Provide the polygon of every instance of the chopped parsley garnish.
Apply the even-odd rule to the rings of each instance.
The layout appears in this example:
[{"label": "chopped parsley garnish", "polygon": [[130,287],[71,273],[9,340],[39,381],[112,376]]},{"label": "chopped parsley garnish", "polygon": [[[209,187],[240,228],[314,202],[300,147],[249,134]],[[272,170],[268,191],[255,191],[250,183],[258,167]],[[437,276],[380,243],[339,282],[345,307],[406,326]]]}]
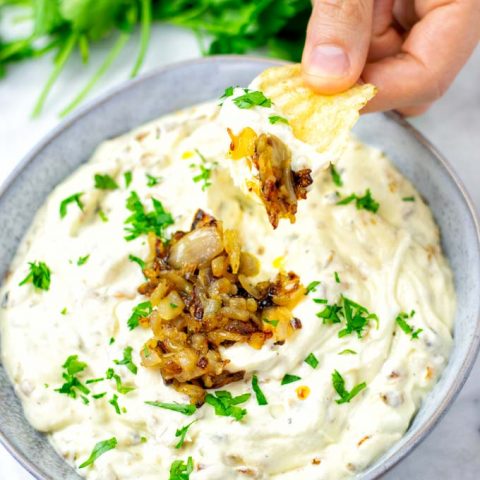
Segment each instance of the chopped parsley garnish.
[{"label": "chopped parsley garnish", "polygon": [[78,355],[70,355],[62,366],[64,370],[62,376],[65,382],[61,387],[54,390],[60,393],[67,395],[72,398],[77,398],[77,394],[80,393],[86,395],[90,394],[90,390],[77,378],[77,374],[81,373],[87,368],[87,364],[78,360]]},{"label": "chopped parsley garnish", "polygon": [[249,109],[256,106],[265,107],[271,107],[272,103],[270,99],[266,97],[261,91],[246,91],[245,94],[235,98],[233,100],[236,106],[242,109]]},{"label": "chopped parsley garnish", "polygon": [[86,461],[79,466],[79,468],[84,468],[88,466],[93,464],[99,457],[110,450],[116,448],[117,444],[117,439],[114,437],[110,438],[110,439],[98,442],[94,447],[90,456]]},{"label": "chopped parsley garnish", "polygon": [[107,392],[103,392],[101,393],[92,395],[92,398],[96,399],[100,399],[106,396]]},{"label": "chopped parsley garnish", "polygon": [[404,312],[400,312],[396,318],[396,322],[399,326],[407,335],[411,335],[412,340],[418,339],[419,335],[423,330],[422,328],[417,329],[416,330],[414,326],[409,324],[407,320],[411,318],[415,315],[415,311],[413,311],[409,314]]},{"label": "chopped parsley garnish", "polygon": [[193,471],[194,465],[192,457],[188,457],[186,465],[182,460],[176,460],[171,464],[169,480],[190,480],[190,475]]},{"label": "chopped parsley garnish", "polygon": [[174,309],[178,308],[178,305],[174,303],[171,303],[169,304],[170,308]]},{"label": "chopped parsley garnish", "polygon": [[338,336],[343,337],[353,333],[357,333],[358,338],[362,338],[364,329],[366,328],[370,320],[376,321],[378,326],[378,318],[376,314],[370,312],[364,307],[342,295],[339,300],[338,304],[328,305],[321,312],[317,313],[317,317],[322,318],[324,324],[335,324],[343,321],[347,322],[345,328],[339,331]]},{"label": "chopped parsley garnish", "polygon": [[108,223],[108,218],[104,211],[100,209],[99,211],[98,209],[98,214],[102,222],[106,223],[107,221]]},{"label": "chopped parsley garnish", "polygon": [[106,174],[95,174],[94,179],[95,184],[95,188],[105,190],[114,190],[119,188],[118,184],[117,183],[110,175]]},{"label": "chopped parsley garnish", "polygon": [[162,179],[162,177],[156,177],[150,174],[146,173],[147,182],[147,186],[150,187],[152,187],[158,184],[159,184]]},{"label": "chopped parsley garnish", "polygon": [[90,254],[87,255],[82,257],[80,257],[77,261],[77,265],[80,266],[84,265],[88,260],[90,256]]},{"label": "chopped parsley garnish", "polygon": [[121,415],[121,411],[118,402],[118,397],[115,393],[112,398],[107,402],[110,404],[114,407],[115,410],[118,415]]},{"label": "chopped parsley garnish", "polygon": [[351,391],[347,391],[345,387],[345,381],[341,374],[336,370],[332,374],[332,383],[335,390],[341,398],[335,400],[337,404],[348,403],[357,395],[367,386],[365,382],[355,385]]},{"label": "chopped parsley garnish", "polygon": [[164,238],[164,232],[165,228],[174,223],[172,215],[164,209],[163,204],[158,200],[152,197],[153,210],[147,213],[144,206],[140,200],[137,193],[132,191],[126,203],[127,208],[132,214],[123,222],[130,225],[125,227],[126,234],[125,240],[130,241],[142,235],[151,232],[155,233],[156,237]]},{"label": "chopped parsley garnish", "polygon": [[334,274],[334,276],[336,283],[341,283],[341,282],[338,272],[335,271]]},{"label": "chopped parsley garnish", "polygon": [[285,374],[281,382],[281,385],[286,385],[301,380],[301,377],[294,375],[289,374]]},{"label": "chopped parsley garnish", "polygon": [[128,171],[124,173],[125,188],[126,187],[127,189],[130,185],[132,181],[133,177],[133,175],[131,171]]},{"label": "chopped parsley garnish", "polygon": [[323,298],[315,298],[313,299],[314,303],[321,304],[327,304],[328,302],[328,300]]},{"label": "chopped parsley garnish", "polygon": [[115,338],[113,337],[111,337],[109,341],[109,345],[111,345],[115,342]]},{"label": "chopped parsley garnish", "polygon": [[220,98],[220,99],[224,99],[229,97],[233,95],[235,87],[231,86],[230,86],[226,88],[223,94]]},{"label": "chopped parsley garnish", "polygon": [[166,403],[153,401],[146,401],[145,404],[152,406],[169,410],[177,412],[187,416],[191,416],[197,411],[197,407],[195,405],[191,404],[170,403]]},{"label": "chopped parsley garnish", "polygon": [[187,432],[191,425],[195,423],[198,420],[193,421],[187,425],[181,428],[176,430],[175,437],[179,437],[179,441],[178,442],[175,446],[176,450],[182,447],[184,443]]},{"label": "chopped parsley garnish", "polygon": [[41,262],[29,262],[29,268],[30,270],[28,274],[19,284],[19,287],[31,282],[36,288],[47,291],[49,290],[51,279],[51,272],[49,268],[45,263],[40,261]]},{"label": "chopped parsley garnish", "polygon": [[267,118],[269,118],[269,122],[272,124],[280,123],[289,124],[289,121],[284,117],[277,115],[271,115]]},{"label": "chopped parsley garnish", "polygon": [[309,283],[306,288],[306,295],[311,294],[309,293],[315,292],[318,286],[322,282],[318,281],[313,281]]},{"label": "chopped parsley garnish", "polygon": [[344,355],[351,354],[356,355],[357,353],[357,352],[351,349],[345,349],[343,350],[337,354],[340,355]]},{"label": "chopped parsley garnish", "polygon": [[263,318],[263,322],[271,325],[275,327],[277,327],[279,323],[279,320],[272,320],[265,318]]},{"label": "chopped parsley garnish", "polygon": [[123,359],[121,360],[114,360],[115,365],[123,365],[127,367],[133,374],[137,374],[138,369],[136,365],[134,363],[132,359],[132,354],[133,348],[129,346],[128,346],[124,349],[123,354]]},{"label": "chopped parsley garnish", "polygon": [[413,196],[406,196],[408,197],[404,197],[403,196],[402,201],[407,202],[415,202],[415,197]]},{"label": "chopped parsley garnish", "polygon": [[337,205],[346,205],[354,201],[358,210],[363,209],[375,213],[379,210],[380,205],[372,196],[370,189],[367,189],[365,194],[363,196],[359,196],[355,194],[351,194],[351,195],[337,202]]},{"label": "chopped parsley garnish", "polygon": [[130,254],[128,258],[129,258],[129,260],[138,264],[142,270],[145,268],[145,262],[140,258],[134,255]]},{"label": "chopped parsley garnish", "polygon": [[258,405],[263,406],[267,405],[269,403],[268,402],[264,394],[259,385],[257,375],[253,375],[252,380],[252,388],[256,396],[256,398]]},{"label": "chopped parsley garnish", "polygon": [[304,362],[314,369],[319,365],[319,361],[313,353],[311,353],[305,358]]},{"label": "chopped parsley garnish", "polygon": [[67,307],[64,307],[61,311],[60,313],[63,315],[65,315],[69,312],[67,312]]},{"label": "chopped parsley garnish", "polygon": [[85,405],[88,405],[90,403],[89,399],[85,396],[84,395],[80,395],[80,397],[82,401]]},{"label": "chopped parsley garnish", "polygon": [[146,318],[151,314],[152,310],[152,305],[150,301],[146,301],[139,304],[133,308],[132,313],[130,317],[127,322],[129,329],[132,330],[136,328],[139,324],[141,318]]},{"label": "chopped parsley garnish", "polygon": [[106,379],[102,377],[100,378],[89,379],[84,383],[89,384],[101,382],[105,380]]},{"label": "chopped parsley garnish", "polygon": [[339,187],[343,186],[343,182],[341,177],[340,175],[333,164],[330,164],[330,173],[334,184]]},{"label": "chopped parsley garnish", "polygon": [[81,211],[83,211],[84,205],[82,201],[81,202],[81,197],[83,194],[83,192],[79,192],[72,195],[64,199],[60,204],[59,213],[60,211],[60,217],[63,218],[67,215],[67,209],[69,204],[74,203],[76,204]]},{"label": "chopped parsley garnish", "polygon": [[213,164],[207,161],[205,157],[201,153],[198,149],[195,149],[196,154],[199,156],[201,162],[198,164],[194,163],[190,164],[190,168],[195,169],[199,169],[199,173],[195,175],[192,179],[195,183],[202,183],[201,189],[204,191],[211,186],[211,176]]},{"label": "chopped parsley garnish", "polygon": [[117,391],[121,394],[125,395],[134,390],[135,390],[135,387],[133,387],[127,386],[122,383],[121,377],[117,374],[116,374],[112,368],[109,368],[106,373],[106,378],[110,380],[112,379],[115,380]]},{"label": "chopped parsley garnish", "polygon": [[213,407],[217,416],[229,416],[235,418],[238,422],[247,414],[247,410],[236,406],[247,401],[250,399],[251,395],[252,394],[248,393],[235,397],[228,391],[217,391],[213,394],[206,394],[205,402]]}]

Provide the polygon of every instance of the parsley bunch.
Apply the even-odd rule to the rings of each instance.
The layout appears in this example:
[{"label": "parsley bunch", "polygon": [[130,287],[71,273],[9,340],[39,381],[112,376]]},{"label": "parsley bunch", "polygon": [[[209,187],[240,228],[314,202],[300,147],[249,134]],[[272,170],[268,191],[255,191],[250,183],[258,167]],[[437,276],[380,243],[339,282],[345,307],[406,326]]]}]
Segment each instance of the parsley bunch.
[{"label": "parsley bunch", "polygon": [[205,402],[213,407],[217,416],[229,416],[235,418],[235,420],[239,421],[247,414],[247,410],[236,406],[247,401],[248,401],[252,395],[248,393],[235,397],[228,391],[217,391],[213,394],[206,394]]},{"label": "parsley bunch", "polygon": [[115,38],[114,44],[95,73],[61,113],[66,114],[78,106],[115,61],[137,27],[140,27],[140,43],[131,72],[131,77],[135,77],[140,70],[146,54],[150,37],[151,24],[155,21],[177,25],[197,32],[203,54],[245,53],[263,47],[272,56],[298,61],[301,56],[308,19],[311,9],[310,0],[201,0],[35,0],[1,0],[0,9],[8,8],[32,19],[32,30],[26,37],[4,42],[0,39],[0,76],[6,75],[8,65],[42,56],[50,52],[55,52],[53,68],[39,96],[33,114],[39,115],[52,88],[72,56],[79,55],[84,64],[89,63],[90,49],[105,38]]}]

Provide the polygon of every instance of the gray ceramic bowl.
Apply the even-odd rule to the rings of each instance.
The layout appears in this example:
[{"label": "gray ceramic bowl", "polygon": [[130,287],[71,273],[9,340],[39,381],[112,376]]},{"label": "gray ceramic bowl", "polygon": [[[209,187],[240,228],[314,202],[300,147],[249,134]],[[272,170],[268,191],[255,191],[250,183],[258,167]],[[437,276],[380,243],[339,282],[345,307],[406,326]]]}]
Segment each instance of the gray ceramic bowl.
[{"label": "gray ceramic bowl", "polygon": [[[254,76],[275,62],[261,59],[227,56],[196,60],[170,66],[128,83],[82,110],[62,124],[38,146],[21,164],[0,191],[0,279],[4,275],[21,239],[39,207],[52,189],[89,157],[98,144],[166,113],[217,97],[230,85],[247,85]],[[479,344],[480,268],[479,227],[470,201],[461,184],[449,165],[424,138],[399,116],[378,114],[362,117],[355,130],[362,140],[385,151],[403,174],[411,180],[429,203],[441,230],[444,250],[454,272],[458,303],[455,325],[455,344],[448,366],[416,416],[405,436],[358,478],[364,480],[378,478],[406,455],[428,434],[450,405],[464,383],[473,364]],[[36,477],[43,480],[78,479],[77,475],[54,451],[44,436],[30,427],[23,415],[21,406],[3,370],[0,366],[0,440],[18,461]]]}]

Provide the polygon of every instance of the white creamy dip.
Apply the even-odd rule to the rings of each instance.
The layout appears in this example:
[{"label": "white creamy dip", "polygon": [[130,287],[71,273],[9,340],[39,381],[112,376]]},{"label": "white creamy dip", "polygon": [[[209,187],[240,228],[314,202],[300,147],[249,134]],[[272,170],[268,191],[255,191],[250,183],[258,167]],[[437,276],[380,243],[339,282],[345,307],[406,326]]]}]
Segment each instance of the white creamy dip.
[{"label": "white creamy dip", "polygon": [[[262,205],[241,194],[227,172],[229,139],[219,118],[217,101],[162,118],[127,135],[102,144],[91,160],[51,192],[19,249],[1,294],[4,306],[0,311],[2,359],[31,424],[47,434],[58,453],[76,468],[87,459],[96,443],[115,436],[119,444],[78,473],[92,479],[168,479],[171,462],[192,456],[195,466],[190,480],[270,479],[281,480],[345,478],[361,471],[403,436],[421,403],[445,367],[451,348],[455,298],[451,272],[440,250],[439,233],[430,211],[412,185],[395,170],[383,154],[352,139],[336,166],[344,186],[335,186],[328,171],[318,171],[307,200],[300,201],[295,225],[283,220],[274,232]],[[251,377],[255,372],[269,405],[259,407],[254,395],[242,406],[249,412],[241,421],[216,415],[211,405],[203,405],[192,417],[147,405],[145,401],[188,403],[188,399],[164,383],[159,372],[141,367],[139,351],[152,332],[140,327],[132,331],[126,325],[133,308],[146,299],[136,291],[144,279],[139,266],[129,260],[129,253],[144,259],[148,252],[145,235],[129,242],[125,240],[124,222],[130,213],[124,204],[134,190],[149,210],[151,196],[159,199],[176,220],[171,230],[188,230],[195,211],[200,207],[239,231],[244,249],[259,256],[263,275],[272,278],[281,267],[299,274],[304,286],[315,280],[322,283],[294,311],[304,327],[282,345],[268,344],[258,351],[243,343],[224,349],[223,355],[232,361],[228,370],[245,369],[246,380],[225,386],[234,395],[252,392]],[[312,299],[323,298],[334,304],[342,294],[364,306],[379,317],[378,328],[372,321],[361,339],[354,334],[338,338],[342,325],[326,325],[315,315],[325,307]],[[79,376],[82,381],[103,376],[112,367],[126,384],[137,388],[124,396],[117,391],[114,379],[88,385],[93,394],[106,392],[105,397],[85,403],[54,391],[62,385],[62,365],[70,354],[89,365]],[[49,291],[36,290],[31,283],[19,286],[33,261],[44,261],[52,271]],[[348,403],[337,404],[338,395],[331,384],[335,369],[345,378],[347,390],[364,381],[368,386]],[[362,196],[368,187],[381,206],[377,213],[357,209],[354,202],[344,206],[335,203],[353,192]],[[213,165],[211,186],[202,190],[202,182],[193,182],[201,160],[195,148]],[[423,330],[416,340],[401,330],[395,320],[399,312],[417,312],[408,322]],[[121,188],[112,191],[95,189],[93,179],[97,172],[113,176]],[[83,213],[73,202],[62,220],[58,212],[62,199],[83,191]],[[133,361],[138,367],[137,375],[113,360],[121,360],[125,346],[133,346]],[[194,420],[182,449],[175,449],[175,431]],[[284,386],[280,383],[286,372],[302,379]],[[311,393],[302,401],[296,393],[299,386],[308,386]],[[312,352],[320,362],[315,369],[303,361]],[[155,186],[147,187],[146,173],[161,178]],[[131,170],[134,179],[127,189],[122,175]],[[109,402],[117,394],[121,415]],[[77,266],[77,259],[90,254],[87,262]],[[109,219],[105,223],[97,213],[100,208]],[[339,354],[349,349],[357,354]]]}]

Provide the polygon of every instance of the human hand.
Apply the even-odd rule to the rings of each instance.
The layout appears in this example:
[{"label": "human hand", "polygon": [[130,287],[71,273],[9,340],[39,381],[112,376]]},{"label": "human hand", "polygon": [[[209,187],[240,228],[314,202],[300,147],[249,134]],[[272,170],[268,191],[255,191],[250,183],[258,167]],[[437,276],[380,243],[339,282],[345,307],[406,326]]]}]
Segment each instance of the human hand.
[{"label": "human hand", "polygon": [[309,22],[302,62],[305,81],[316,91],[329,94],[340,92],[352,86],[359,79],[378,86],[378,95],[365,107],[364,112],[381,111],[395,109],[406,115],[417,115],[427,110],[431,103],[443,95],[472,53],[480,38],[480,0],[314,0],[313,12]]}]

